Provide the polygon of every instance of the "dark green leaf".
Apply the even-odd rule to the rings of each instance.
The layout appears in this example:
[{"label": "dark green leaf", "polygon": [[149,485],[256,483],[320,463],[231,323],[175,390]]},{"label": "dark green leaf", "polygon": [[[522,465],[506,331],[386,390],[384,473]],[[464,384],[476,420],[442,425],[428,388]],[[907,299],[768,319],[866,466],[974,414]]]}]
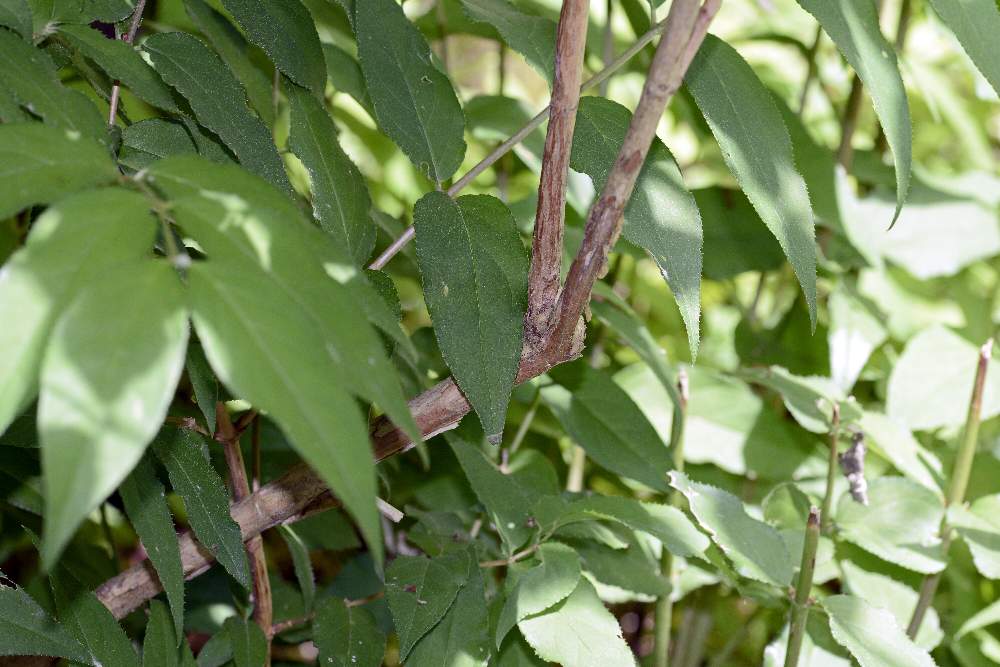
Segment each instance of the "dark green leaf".
[{"label": "dark green leaf", "polygon": [[26,0],[0,0],[0,25],[7,26],[22,36],[25,40],[30,42],[32,38],[32,14],[31,9]]},{"label": "dark green leaf", "polygon": [[279,70],[300,86],[307,88],[320,97],[324,94],[326,80],[326,68],[317,32],[311,14],[299,0],[283,0],[279,2],[264,0],[223,0],[223,5],[231,12],[250,40],[268,54]]},{"label": "dark green leaf", "polygon": [[453,200],[444,193],[433,192],[423,196],[414,209],[417,257],[422,277],[423,289],[441,351],[458,384],[476,411],[491,442],[498,442],[503,430],[507,406],[519,364],[523,331],[523,317],[527,296],[527,257],[512,215],[500,200],[486,195],[470,195]]},{"label": "dark green leaf", "polygon": [[374,119],[375,114],[360,65],[355,57],[333,44],[323,43],[322,46],[327,68],[327,73],[334,89],[352,96]]},{"label": "dark green leaf", "polygon": [[555,414],[571,437],[601,466],[611,471],[639,481],[654,489],[665,491],[669,489],[665,475],[672,467],[669,453],[656,432],[636,405],[606,373],[593,369],[581,362],[555,369],[552,374],[557,383],[541,389],[544,401]]},{"label": "dark green leaf", "polygon": [[87,26],[77,25],[62,25],[59,31],[68,38],[69,42],[85,56],[92,60],[112,78],[119,80],[132,92],[152,105],[169,112],[180,112],[172,91],[132,47],[122,40],[109,39],[102,33]]},{"label": "dark green leaf", "polygon": [[511,629],[520,621],[529,616],[540,613],[568,597],[576,588],[581,575],[580,560],[572,548],[560,543],[552,542],[543,544],[538,551],[539,564],[520,575],[513,589],[508,595],[497,623],[495,639],[498,649]]},{"label": "dark green leaf", "polygon": [[[59,81],[56,69],[49,55],[7,30],[0,30],[0,87],[7,89],[20,104],[31,108],[32,112],[49,124],[93,138],[103,139],[106,134],[106,124],[94,104],[81,92],[66,88]],[[39,151],[37,158],[59,154]],[[5,146],[6,142],[0,140],[0,146]]]},{"label": "dark green leaf", "polygon": [[226,66],[204,43],[189,34],[176,32],[153,35],[142,44],[159,75],[187,99],[199,122],[218,135],[248,170],[259,175],[280,188],[290,192],[291,188],[284,170],[284,166],[269,132],[260,119],[247,107],[246,92]]},{"label": "dark green leaf", "polygon": [[187,374],[192,387],[196,402],[205,420],[209,433],[216,433],[216,407],[219,397],[219,387],[218,382],[205,356],[204,350],[199,342],[194,342],[189,346],[186,367]]},{"label": "dark green leaf", "polygon": [[[696,356],[699,336],[702,237],[701,220],[694,198],[686,188],[673,156],[662,142],[655,138],[637,180],[633,194],[625,210],[622,233],[627,239],[649,251],[672,289],[686,327],[692,356]],[[602,189],[621,147],[632,116],[625,107],[604,98],[586,97],[580,101],[573,141],[571,168],[589,174],[598,190]]]},{"label": "dark green leaf", "polygon": [[157,572],[157,577],[165,590],[171,609],[175,632],[178,637],[183,634],[184,593],[184,572],[174,524],[166,500],[164,488],[157,476],[153,463],[147,454],[118,488],[128,516]]},{"label": "dark green leaf", "polygon": [[874,108],[893,154],[896,173],[897,201],[892,223],[896,221],[909,190],[911,171],[911,127],[908,103],[894,48],[887,42],[880,31],[878,11],[875,4],[868,0],[798,0],[801,6],[815,16],[864,84],[866,90],[872,97]]},{"label": "dark green leaf", "polygon": [[146,628],[142,652],[143,667],[177,667],[180,663],[180,653],[178,647],[178,642],[167,606],[160,601],[155,599],[150,602],[150,613]]},{"label": "dark green leaf", "polygon": [[119,158],[122,163],[136,170],[144,169],[156,160],[172,155],[183,154],[194,154],[198,152],[197,146],[183,124],[158,118],[154,118],[137,122],[125,128],[122,134],[122,149]]},{"label": "dark green leaf", "polygon": [[468,579],[470,553],[463,549],[432,559],[421,557],[399,556],[386,569],[386,595],[399,637],[401,660],[406,660],[415,643],[441,620]]},{"label": "dark green leaf", "polygon": [[[5,324],[0,330],[0,346],[5,352],[0,358],[0,431],[4,430],[36,395],[38,372],[49,331],[56,317],[79,289],[108,268],[123,261],[137,259],[147,253],[154,239],[155,224],[148,212],[148,201],[140,195],[115,188],[88,192],[64,200],[46,211],[34,224],[25,246],[8,261],[0,272],[0,318]],[[34,126],[43,130],[42,136],[49,132],[63,133],[59,130]],[[4,145],[5,128],[0,126],[0,146]],[[73,157],[73,152],[64,152],[67,158]]]},{"label": "dark green leaf", "polygon": [[105,148],[97,142],[66,130],[34,123],[26,124],[3,124],[0,128],[0,189],[0,218],[4,218],[30,205],[47,203],[72,192],[111,182],[118,176],[117,171]]},{"label": "dark green leaf", "polygon": [[264,73],[253,63],[248,42],[229,20],[203,0],[183,0],[188,15],[198,28],[205,36],[246,90],[250,105],[270,127],[274,121],[274,107],[272,99],[272,84]]},{"label": "dark green leaf", "polygon": [[368,0],[355,7],[354,20],[360,62],[380,127],[407,155],[413,164],[430,180],[440,183],[452,176],[461,164],[465,153],[464,116],[451,84],[447,77],[431,63],[431,51],[423,36],[409,21],[395,0]]},{"label": "dark green leaf", "polygon": [[210,464],[203,449],[205,442],[199,434],[191,430],[167,428],[163,430],[153,443],[153,450],[166,468],[173,489],[182,498],[192,528],[199,541],[212,552],[228,572],[244,586],[249,586],[249,573],[246,555],[239,527],[230,515],[229,498],[222,480]]},{"label": "dark green leaf", "polygon": [[71,634],[88,648],[93,657],[93,664],[109,667],[138,667],[139,660],[126,634],[111,613],[84,584],[79,581],[65,566],[60,566],[48,576],[59,617]]},{"label": "dark green leaf", "polygon": [[237,667],[259,667],[265,664],[267,658],[268,642],[262,630],[256,623],[234,616],[227,619],[224,624],[224,630],[228,636],[232,647],[233,664]]},{"label": "dark green leaf", "polygon": [[752,69],[732,47],[709,34],[687,72],[686,84],[717,140],[727,164],[761,218],[775,236],[792,265],[806,298],[813,327],[816,319],[816,254],[813,216],[805,183],[795,166],[789,134],[769,91],[761,83]]},{"label": "dark green leaf", "polygon": [[691,512],[720,548],[725,552],[741,575],[759,581],[783,587],[790,585],[793,572],[792,560],[779,533],[769,525],[750,516],[738,498],[718,488],[690,481],[683,473],[673,472],[671,476],[671,484],[687,498]]},{"label": "dark green leaf", "polygon": [[1000,94],[1000,56],[997,52],[994,36],[1000,33],[1000,8],[994,0],[930,0],[934,10],[955,34],[969,56],[997,93]]},{"label": "dark green leaf", "polygon": [[87,649],[82,645],[59,624],[52,620],[40,606],[21,588],[8,585],[10,581],[3,577],[4,585],[0,586],[0,655],[31,655],[64,657],[79,663],[93,664]]},{"label": "dark green leaf", "polygon": [[331,117],[315,97],[294,84],[285,87],[291,109],[289,147],[302,161],[309,173],[313,197],[313,213],[320,224],[358,264],[363,264],[370,256],[374,246],[376,229],[369,217],[371,202],[364,178],[342,149],[338,141],[336,128]]},{"label": "dark green leaf", "polygon": [[319,663],[336,667],[381,667],[386,645],[386,637],[377,624],[371,612],[362,607],[349,607],[340,598],[329,598],[319,605],[313,627],[314,640],[319,650]]},{"label": "dark green leaf", "polygon": [[767,232],[760,217],[752,206],[744,193],[738,190],[714,187],[695,190],[693,194],[702,218],[704,234],[704,275],[714,280],[725,280],[747,271],[768,271],[780,268],[783,262],[783,256],[780,248],[775,246],[773,236]]},{"label": "dark green leaf", "polygon": [[172,267],[164,261],[144,260],[119,265],[89,283],[57,321],[50,336],[41,369],[38,423],[45,476],[46,517],[42,561],[51,566],[80,523],[121,483],[136,464],[163,421],[182,371],[188,336],[188,319],[180,279]]},{"label": "dark green leaf", "polygon": [[279,530],[292,557],[295,575],[303,598],[303,605],[307,613],[312,611],[313,603],[316,592],[316,585],[308,548],[296,532],[289,525],[280,526]]},{"label": "dark green leaf", "polygon": [[537,70],[551,85],[553,77],[553,69],[555,57],[556,23],[549,19],[525,13],[505,0],[461,0],[466,13],[472,20],[490,24],[495,28],[509,46],[523,55],[529,64]]},{"label": "dark green leaf", "polygon": [[197,667],[221,667],[231,662],[233,655],[232,644],[225,627],[208,640],[199,652],[197,659]]},{"label": "dark green leaf", "polygon": [[830,629],[835,640],[850,651],[862,667],[876,667],[892,665],[904,665],[915,667],[933,667],[937,664],[926,651],[915,644],[906,635],[890,612],[870,605],[861,598],[845,595],[836,595],[823,599],[822,604],[830,619]]}]

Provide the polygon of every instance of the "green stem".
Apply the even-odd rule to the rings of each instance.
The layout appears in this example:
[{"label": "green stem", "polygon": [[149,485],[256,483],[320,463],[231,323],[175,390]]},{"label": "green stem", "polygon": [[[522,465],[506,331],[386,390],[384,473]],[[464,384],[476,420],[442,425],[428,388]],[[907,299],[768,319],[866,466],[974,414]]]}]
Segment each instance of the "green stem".
[{"label": "green stem", "polygon": [[840,411],[839,404],[833,403],[831,426],[829,433],[829,455],[826,488],[823,502],[821,515],[823,532],[828,533],[831,526],[832,506],[838,463],[838,447],[840,423]]},{"label": "green stem", "polygon": [[[986,377],[992,352],[993,339],[989,339],[980,349],[975,379],[962,439],[956,459],[954,463],[948,492],[945,501],[945,508],[963,504],[977,447],[983,397]],[[912,639],[917,636],[925,615],[932,602],[941,578],[942,572],[927,576],[922,583],[917,603],[907,629],[907,635]],[[941,525],[942,553],[946,558],[951,542],[951,529],[945,516]]]},{"label": "green stem", "polygon": [[806,630],[810,602],[809,597],[812,587],[813,578],[820,531],[820,511],[813,506],[810,511],[806,526],[799,577],[797,582],[792,610],[792,615],[784,667],[797,667]]},{"label": "green stem", "polygon": [[807,61],[807,72],[803,83],[799,101],[798,113],[801,116],[804,111],[810,86],[816,75],[817,69],[816,57],[822,39],[823,31],[822,26],[817,26],[816,36],[806,55]]},{"label": "green stem", "polygon": [[[655,623],[653,667],[667,667],[669,663],[670,637],[672,626],[673,599],[671,594],[677,583],[677,573],[674,566],[673,554],[663,545],[661,555],[661,574],[669,580],[671,587],[671,593],[660,597],[657,601],[655,609]],[[679,413],[675,418],[685,419],[689,396],[689,385],[686,371],[682,368],[678,373]],[[682,473],[684,469],[684,433],[682,428],[675,436],[676,442],[672,442],[672,455],[674,469]],[[675,491],[670,496],[671,505],[677,506],[681,504],[681,495]]]}]

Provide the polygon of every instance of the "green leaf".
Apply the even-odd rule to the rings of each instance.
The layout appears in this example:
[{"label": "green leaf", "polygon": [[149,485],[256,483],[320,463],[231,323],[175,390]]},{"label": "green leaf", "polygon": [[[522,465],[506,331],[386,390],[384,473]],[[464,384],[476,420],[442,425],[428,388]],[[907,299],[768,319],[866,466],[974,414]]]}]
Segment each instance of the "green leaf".
[{"label": "green leaf", "polygon": [[171,622],[171,615],[164,603],[156,599],[150,601],[150,613],[146,628],[142,652],[143,667],[177,667],[180,663],[180,654],[178,648],[178,640]]},{"label": "green leaf", "polygon": [[281,525],[279,530],[291,555],[295,574],[303,599],[303,606],[307,613],[312,611],[316,590],[316,584],[308,548],[296,532],[289,525]]},{"label": "green leaf", "polygon": [[713,540],[729,557],[739,574],[758,581],[784,587],[789,585],[792,579],[793,565],[791,558],[779,533],[769,525],[750,516],[738,498],[718,488],[690,481],[683,473],[671,472],[671,485],[687,498],[691,512],[703,528],[711,535]]},{"label": "green leaf", "polygon": [[156,570],[157,576],[165,591],[170,604],[176,637],[183,636],[184,594],[184,572],[174,523],[166,501],[164,488],[157,476],[152,460],[146,455],[120,486],[119,491],[129,518]]},{"label": "green leaf", "polygon": [[795,166],[789,134],[770,93],[759,80],[753,70],[732,47],[712,35],[708,35],[687,72],[685,82],[718,142],[727,165],[761,218],[775,236],[791,263],[805,295],[814,329],[816,317],[816,254],[813,216],[805,183]]},{"label": "green leaf", "polygon": [[224,62],[245,88],[250,105],[261,117],[269,127],[274,123],[274,108],[272,98],[272,82],[255,64],[251,56],[250,46],[242,35],[229,20],[203,0],[184,0],[185,9],[192,21],[205,36]]},{"label": "green leaf", "polygon": [[247,169],[287,192],[292,191],[282,163],[269,131],[260,119],[247,107],[245,90],[221,60],[201,41],[187,33],[173,32],[153,35],[143,42],[143,49],[148,53],[154,67],[161,77],[188,101],[200,124],[217,134]]},{"label": "green leaf", "polygon": [[1000,493],[981,497],[974,501],[970,507],[956,506],[949,509],[948,514],[949,522],[963,538],[971,551],[976,569],[985,577],[992,579],[1000,579]]},{"label": "green leaf", "polygon": [[112,23],[121,21],[133,14],[134,9],[130,0],[87,0],[84,9],[84,21],[89,23],[97,20],[107,23]]},{"label": "green leaf", "polygon": [[748,271],[770,271],[779,269],[783,264],[784,258],[780,247],[774,245],[774,239],[744,193],[740,190],[711,187],[696,190],[692,192],[701,215],[704,237],[703,260],[703,272],[706,277],[715,280],[724,280]]},{"label": "green leaf", "polygon": [[460,438],[446,435],[447,440],[460,464],[479,501],[485,506],[490,518],[503,540],[508,554],[512,554],[515,550],[526,542],[533,532],[529,519],[531,515],[531,499],[512,476],[503,474],[490,463],[476,446]]},{"label": "green leaf", "polygon": [[529,616],[540,613],[568,597],[576,588],[581,576],[581,569],[579,557],[571,547],[555,542],[541,544],[538,553],[539,564],[520,575],[515,586],[507,596],[497,624],[495,638],[498,649],[507,634],[518,622]]},{"label": "green leaf", "polygon": [[963,623],[956,634],[954,639],[960,639],[967,634],[974,631],[996,623],[1000,622],[1000,600],[997,600],[974,614]]},{"label": "green leaf", "polygon": [[870,450],[883,457],[905,476],[941,496],[941,490],[937,481],[942,475],[941,462],[930,452],[921,445],[907,428],[897,420],[875,412],[865,411],[858,425],[865,436],[867,445]]},{"label": "green leaf", "polygon": [[829,616],[831,633],[837,642],[848,649],[862,667],[888,667],[896,665],[905,665],[915,667],[932,667],[937,664],[926,651],[912,642],[900,627],[891,613],[871,606],[861,598],[847,595],[835,595],[824,599],[821,604]]},{"label": "green leaf", "polygon": [[400,646],[400,659],[405,660],[418,640],[427,634],[441,619],[452,605],[461,588],[466,585],[469,570],[470,552],[461,549],[436,558],[405,556],[396,557],[386,570],[386,596],[395,624]]},{"label": "green leaf", "polygon": [[134,467],[162,423],[181,375],[188,336],[187,313],[179,277],[171,266],[163,261],[144,260],[121,265],[90,282],[60,317],[52,330],[41,368],[38,425],[42,448],[46,505],[43,562],[50,567],[83,519],[114,491]]},{"label": "green leaf", "polygon": [[121,163],[135,170],[142,170],[155,161],[171,155],[186,154],[196,154],[199,149],[183,124],[158,118],[153,118],[133,123],[124,129],[122,135],[122,148],[119,158]]},{"label": "green leaf", "polygon": [[871,354],[876,349],[887,339],[888,333],[882,323],[881,314],[876,312],[849,288],[842,284],[830,294],[827,304],[830,320],[828,334],[828,342],[830,353],[831,380],[845,393],[850,392]]},{"label": "green leaf", "polygon": [[283,0],[279,3],[266,0],[223,0],[223,4],[232,14],[252,42],[265,51],[279,69],[294,82],[310,90],[322,98],[326,81],[326,68],[318,35],[311,14],[299,0]]},{"label": "green leaf", "polygon": [[112,614],[84,584],[62,564],[48,576],[59,617],[71,634],[88,648],[93,657],[93,664],[109,667],[138,667],[139,661],[129,639]]},{"label": "green leaf", "polygon": [[360,266],[370,257],[375,241],[376,228],[368,216],[371,202],[366,183],[360,172],[340,146],[333,120],[316,97],[293,84],[285,87],[291,109],[289,147],[302,161],[309,174],[313,196],[313,214],[323,228]]},{"label": "green leaf", "polygon": [[451,177],[461,164],[465,153],[464,116],[451,83],[445,75],[432,64],[430,49],[421,33],[409,21],[395,0],[368,0],[357,5],[353,16],[360,62],[380,127],[404,152],[418,169],[431,180],[440,183]]},{"label": "green leaf", "polygon": [[1000,32],[1000,8],[994,0],[931,0],[931,4],[938,15],[955,34],[965,51],[996,92],[1000,95],[1000,55],[996,52],[994,36]]},{"label": "green leaf", "polygon": [[542,388],[541,393],[546,404],[553,412],[571,437],[601,466],[613,472],[636,480],[656,490],[669,491],[666,474],[672,467],[669,452],[643,414],[628,396],[606,373],[593,369],[581,362],[555,368],[551,375],[557,383]]},{"label": "green leaf", "polygon": [[911,171],[911,125],[908,103],[894,48],[888,43],[880,31],[878,11],[870,0],[799,0],[799,4],[816,18],[862,81],[867,92],[871,95],[874,108],[893,154],[896,174],[896,207],[892,219],[895,224],[909,190]]},{"label": "green leaf", "polygon": [[[152,244],[156,226],[148,211],[148,201],[140,195],[116,189],[92,191],[68,198],[47,210],[34,224],[25,247],[14,254],[0,271],[0,319],[6,323],[0,330],[0,346],[5,352],[0,358],[0,431],[4,430],[36,395],[38,372],[50,329],[56,317],[80,289],[113,265],[145,255]],[[4,128],[0,127],[0,146],[3,145]]]},{"label": "green leaf", "polygon": [[153,443],[154,452],[166,468],[173,489],[182,499],[192,528],[196,537],[237,581],[245,587],[250,585],[248,564],[239,526],[231,517],[228,494],[222,480],[206,458],[202,436],[191,430],[167,428],[163,430]]},{"label": "green leaf", "polygon": [[560,500],[546,497],[540,501],[535,511],[537,520],[546,532],[553,532],[573,523],[596,519],[611,520],[635,530],[646,532],[659,540],[670,551],[678,556],[686,558],[703,555],[710,545],[709,541],[680,510],[669,505],[640,501],[620,496],[607,496],[594,494],[566,504]]},{"label": "green leaf", "polygon": [[945,565],[939,537],[939,531],[944,512],[943,502],[939,495],[907,479],[895,477],[882,477],[872,482],[868,489],[869,505],[858,504],[848,493],[842,494],[834,516],[842,538],[881,558],[904,568],[926,574],[942,571]]},{"label": "green leaf", "polygon": [[268,648],[268,642],[261,628],[254,622],[232,616],[224,622],[223,627],[231,643],[234,667],[258,667],[266,663]]},{"label": "green leaf", "polygon": [[[977,347],[944,327],[936,326],[925,329],[909,340],[903,352],[894,365],[888,382],[886,408],[888,415],[899,420],[913,430],[930,430],[942,427],[959,426],[965,422],[975,377],[978,354]],[[984,421],[1000,413],[1000,363],[991,359],[986,378],[981,417]]]},{"label": "green leaf", "polygon": [[22,36],[25,40],[30,42],[32,39],[32,14],[31,9],[26,0],[2,0],[0,3],[0,25],[6,26]]},{"label": "green leaf", "polygon": [[383,663],[386,644],[386,638],[370,611],[362,607],[348,607],[341,598],[328,598],[319,605],[313,626],[314,641],[319,651],[319,663],[336,667],[380,667]]},{"label": "green leaf", "polygon": [[658,556],[651,541],[629,530],[612,529],[617,532],[626,546],[624,549],[617,549],[589,540],[578,541],[573,545],[584,564],[584,570],[591,575],[593,581],[616,588],[630,597],[634,595],[658,597],[670,595],[672,590],[669,578],[661,574]]},{"label": "green leaf", "polygon": [[[919,596],[917,591],[887,576],[866,571],[849,561],[843,561],[841,565],[846,592],[862,599],[874,606],[891,612],[900,628],[906,627],[911,618]],[[918,646],[927,650],[933,650],[944,637],[937,612],[931,606],[927,611],[915,641]]]},{"label": "green leaf", "polygon": [[474,21],[492,25],[510,47],[523,55],[528,63],[552,85],[553,71],[555,57],[556,23],[549,19],[525,13],[505,0],[461,0],[465,13]]},{"label": "green leaf", "polygon": [[216,405],[219,399],[219,384],[205,356],[205,351],[198,340],[189,345],[187,358],[185,366],[193,391],[197,405],[205,420],[209,433],[216,433]]},{"label": "green leaf", "polygon": [[840,423],[845,426],[858,420],[863,412],[854,400],[845,397],[829,378],[814,376],[797,376],[778,366],[762,369],[745,369],[740,374],[749,381],[769,388],[781,394],[783,401],[798,423],[805,429],[814,433],[827,433],[832,422],[833,406],[835,402],[840,407]]},{"label": "green leaf", "polygon": [[423,290],[441,352],[461,389],[475,410],[491,443],[500,442],[507,408],[520,359],[523,331],[523,316],[526,305],[528,260],[512,215],[500,200],[487,195],[468,195],[455,200],[440,192],[430,192],[418,201],[414,210],[417,258],[422,277]]},{"label": "green leaf", "polygon": [[327,74],[334,89],[347,94],[354,98],[374,119],[375,115],[374,110],[360,65],[355,57],[335,45],[324,42],[322,46],[327,69]]},{"label": "green leaf", "polygon": [[87,649],[82,645],[62,626],[50,618],[46,612],[20,587],[8,585],[9,581],[4,576],[4,585],[0,587],[0,655],[30,655],[64,657],[73,661],[85,664],[93,664]]},{"label": "green leaf", "polygon": [[[81,92],[64,87],[59,80],[56,67],[47,53],[33,46],[10,31],[0,29],[0,88],[6,88],[21,105],[28,107],[48,124],[94,138],[103,139],[106,135],[106,124],[96,106]],[[38,158],[53,155],[39,150]]]},{"label": "green leaf", "polygon": [[0,218],[5,218],[31,205],[48,203],[69,193],[114,181],[119,174],[106,149],[97,142],[66,130],[34,123],[0,125],[0,188]]},{"label": "green leaf", "polygon": [[177,113],[181,111],[171,90],[131,45],[121,40],[108,38],[102,33],[87,26],[79,25],[62,25],[59,30],[78,51],[96,63],[110,78],[118,80],[133,93],[150,104],[166,111]]},{"label": "green leaf", "polygon": [[491,655],[487,614],[488,606],[485,596],[483,572],[474,556],[475,550],[469,550],[467,581],[458,593],[451,607],[434,627],[416,643],[409,655],[408,665],[447,665],[451,667],[485,667]]},{"label": "green leaf", "polygon": [[[636,182],[633,194],[625,210],[622,233],[625,238],[649,251],[674,294],[688,333],[688,341],[693,358],[697,353],[699,334],[702,237],[701,218],[694,198],[686,188],[673,156],[659,139],[655,138]],[[630,112],[618,103],[599,97],[583,97],[579,104],[571,158],[571,167],[592,177],[596,189],[602,189],[623,142],[631,120]]]},{"label": "green leaf", "polygon": [[525,638],[542,660],[581,667],[632,667],[635,663],[634,656],[622,637],[622,631],[616,618],[606,609],[589,581],[581,578],[574,592],[550,610],[521,620],[517,625]]},{"label": "green leaf", "polygon": [[201,649],[198,654],[197,663],[198,667],[221,667],[231,662],[233,655],[232,645],[227,630],[223,628],[209,639]]}]

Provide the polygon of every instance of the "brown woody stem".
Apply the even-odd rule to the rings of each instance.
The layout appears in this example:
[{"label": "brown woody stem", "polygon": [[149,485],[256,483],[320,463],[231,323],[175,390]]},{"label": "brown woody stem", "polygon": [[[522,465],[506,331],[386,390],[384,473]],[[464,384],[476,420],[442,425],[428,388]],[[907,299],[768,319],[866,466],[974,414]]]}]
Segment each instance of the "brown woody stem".
[{"label": "brown woody stem", "polygon": [[[146,0],[137,0],[128,32],[121,37],[122,41],[132,44],[141,22]],[[112,87],[109,106],[109,117],[108,122],[109,126],[114,126],[119,102],[120,92],[120,82],[116,80]]]}]

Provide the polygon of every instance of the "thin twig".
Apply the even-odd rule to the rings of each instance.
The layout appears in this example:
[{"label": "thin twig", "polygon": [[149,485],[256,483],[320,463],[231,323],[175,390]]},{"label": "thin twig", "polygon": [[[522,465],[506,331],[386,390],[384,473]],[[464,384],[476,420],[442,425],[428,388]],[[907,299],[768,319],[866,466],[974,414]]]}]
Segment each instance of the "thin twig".
[{"label": "thin twig", "polygon": [[508,566],[525,559],[534,554],[540,547],[540,542],[528,547],[521,551],[514,554],[508,558],[488,561],[483,561],[479,563],[479,567],[483,569]]},{"label": "thin twig", "polygon": [[798,108],[798,115],[802,115],[806,105],[808,94],[811,84],[815,77],[817,72],[817,65],[816,58],[823,34],[822,26],[817,26],[816,35],[806,55],[807,61],[807,73],[802,85]]},{"label": "thin twig", "polygon": [[795,595],[792,607],[792,614],[784,667],[797,667],[806,630],[810,602],[810,598],[820,531],[820,517],[818,508],[812,507],[808,516],[805,532],[799,576],[795,591]]},{"label": "thin twig", "polygon": [[[960,447],[954,463],[948,493],[945,500],[945,508],[963,504],[977,447],[983,397],[986,378],[992,353],[993,339],[991,338],[980,348],[975,379]],[[912,639],[916,637],[927,611],[931,605],[943,571],[926,577],[922,583],[917,603],[907,629],[907,635]],[[941,526],[941,551],[946,559],[952,540],[952,532],[945,513]]]},{"label": "thin twig", "polygon": [[838,403],[832,402],[832,410],[831,423],[829,433],[829,453],[826,486],[822,507],[822,531],[827,534],[831,528],[832,508],[836,477],[838,466],[838,453],[840,422],[840,407]]},{"label": "thin twig", "polygon": [[[131,21],[129,29],[126,33],[121,40],[131,45],[137,33],[141,22],[146,0],[137,0]],[[110,99],[109,114],[109,126],[114,126],[119,101],[120,91],[120,82],[116,80],[112,87]]]}]

